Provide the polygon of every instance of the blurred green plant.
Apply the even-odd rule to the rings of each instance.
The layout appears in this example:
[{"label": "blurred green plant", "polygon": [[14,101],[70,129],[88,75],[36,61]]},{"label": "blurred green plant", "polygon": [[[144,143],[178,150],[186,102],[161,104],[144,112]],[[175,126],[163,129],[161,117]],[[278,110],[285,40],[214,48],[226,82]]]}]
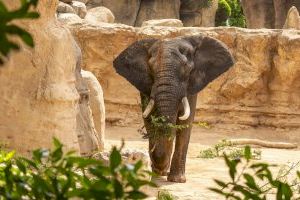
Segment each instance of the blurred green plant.
[{"label": "blurred green plant", "polygon": [[[212,147],[200,151],[198,158],[210,159],[218,157],[223,157],[224,153],[231,159],[238,159],[245,156],[244,153],[244,148],[242,147],[236,147],[229,141],[224,139],[219,142]],[[261,159],[261,151],[259,150],[251,150],[251,159],[257,159],[257,160]]]},{"label": "blurred green plant", "polygon": [[244,199],[259,200],[265,200],[270,199],[272,195],[278,200],[282,200],[299,199],[299,184],[300,172],[297,172],[297,177],[298,181],[290,183],[285,180],[293,168],[294,169],[299,163],[288,168],[290,169],[283,172],[279,172],[280,175],[274,178],[274,175],[271,170],[272,167],[276,167],[276,165],[272,165],[267,163],[257,162],[250,162],[253,155],[250,147],[246,146],[244,149],[244,157],[237,159],[231,159],[224,153],[224,159],[227,166],[229,170],[228,172],[231,179],[230,181],[226,182],[216,179],[214,180],[218,187],[208,188],[212,191],[221,195],[226,199],[230,199],[240,200]]},{"label": "blurred green plant", "polygon": [[20,157],[14,158],[14,152],[0,152],[0,200],[9,199],[13,200],[26,199],[57,199],[61,200],[73,198],[92,199],[102,199],[106,200],[117,199],[143,199],[147,197],[145,193],[141,191],[141,187],[148,185],[154,187],[156,185],[147,179],[152,172],[142,170],[143,163],[139,160],[135,165],[123,164],[120,150],[113,146],[109,159],[110,161],[107,167],[100,161],[95,159],[76,156],[73,152],[64,153],[62,144],[56,139],[53,140],[54,146],[53,150],[40,149],[33,151],[33,155],[31,159]]},{"label": "blurred green plant", "polygon": [[8,9],[2,1],[0,0],[0,66],[3,65],[5,59],[9,54],[12,50],[19,50],[20,46],[15,41],[10,38],[10,36],[16,36],[20,38],[24,43],[31,47],[35,46],[34,45],[34,41],[31,35],[27,31],[22,28],[18,26],[13,24],[13,21],[17,19],[35,19],[39,17],[39,13],[29,10],[33,7],[36,7],[38,3],[38,0],[20,0],[20,7],[14,10],[10,11]]}]

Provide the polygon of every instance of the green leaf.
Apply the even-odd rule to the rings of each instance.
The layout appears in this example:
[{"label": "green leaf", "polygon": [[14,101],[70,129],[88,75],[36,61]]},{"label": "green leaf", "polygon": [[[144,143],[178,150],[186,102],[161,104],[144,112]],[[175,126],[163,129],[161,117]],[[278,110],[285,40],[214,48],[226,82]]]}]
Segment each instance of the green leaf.
[{"label": "green leaf", "polygon": [[244,173],[243,176],[246,180],[246,185],[250,188],[255,190],[259,192],[261,191],[260,189],[257,185],[254,178],[249,174],[248,173]]},{"label": "green leaf", "polygon": [[251,149],[250,146],[246,146],[244,149],[244,155],[247,161],[248,163],[249,161],[252,157]]},{"label": "green leaf", "polygon": [[210,190],[216,193],[220,194],[224,196],[226,196],[226,195],[221,189],[215,188],[207,188]]},{"label": "green leaf", "polygon": [[123,187],[121,183],[116,179],[115,179],[113,183],[114,191],[116,199],[121,199],[123,197],[124,193]]},{"label": "green leaf", "polygon": [[26,167],[23,162],[19,159],[16,160],[16,165],[18,166],[19,170],[25,174],[27,170],[26,171]]},{"label": "green leaf", "polygon": [[118,151],[116,147],[113,147],[113,149],[110,155],[110,167],[112,171],[113,169],[113,171],[120,165],[122,160],[120,152]]},{"label": "green leaf", "polygon": [[224,182],[216,179],[213,180],[217,183],[216,184],[223,188],[224,188],[228,185]]},{"label": "green leaf", "polygon": [[224,157],[226,164],[229,168],[229,173],[232,180],[233,181],[234,181],[237,170],[236,169],[237,164],[241,161],[239,160],[231,160],[226,156],[228,155],[224,154]]},{"label": "green leaf", "polygon": [[128,195],[127,198],[130,199],[144,199],[148,197],[145,193],[138,191],[131,191],[129,193],[128,191]]}]

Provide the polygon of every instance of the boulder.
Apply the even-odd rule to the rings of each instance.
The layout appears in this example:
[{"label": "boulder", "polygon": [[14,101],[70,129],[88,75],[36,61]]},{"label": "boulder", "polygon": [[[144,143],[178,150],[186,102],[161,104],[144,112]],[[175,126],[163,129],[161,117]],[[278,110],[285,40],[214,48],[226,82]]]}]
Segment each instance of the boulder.
[{"label": "boulder", "polygon": [[83,22],[83,21],[77,14],[71,13],[59,13],[57,17],[58,21],[59,21],[65,24],[79,24]]},{"label": "boulder", "polygon": [[103,95],[103,91],[101,86],[94,74],[88,71],[82,70],[81,69],[81,74],[86,84],[89,91],[89,106],[91,110],[93,122],[94,122],[95,128],[96,131],[100,142],[100,149],[103,150],[104,148],[105,127],[105,108]]},{"label": "boulder", "polygon": [[102,6],[108,8],[112,12],[115,17],[115,22],[133,26],[135,25],[136,18],[140,7],[141,0],[101,0],[103,1],[95,0],[90,0],[87,4],[87,8],[89,9]]},{"label": "boulder", "polygon": [[75,14],[75,10],[68,4],[61,2],[58,3],[57,12],[60,13],[71,13]]},{"label": "boulder", "polygon": [[114,17],[113,13],[107,8],[103,7],[98,7],[88,10],[88,11],[84,19],[86,23],[88,23],[96,25],[103,22],[108,23],[113,23],[115,18]]},{"label": "boulder", "polygon": [[300,18],[299,13],[296,7],[293,6],[289,11],[287,15],[287,16],[284,26],[285,29],[289,29],[291,28],[300,30]]},{"label": "boulder", "polygon": [[82,2],[76,1],[72,1],[71,5],[75,11],[76,13],[79,17],[84,18],[86,16],[87,12],[87,10],[85,4]]},{"label": "boulder", "polygon": [[179,19],[180,1],[181,0],[166,0],[152,1],[148,1],[142,0],[140,6],[139,11],[137,14],[134,26],[141,26],[144,21],[155,19]]},{"label": "boulder", "polygon": [[120,52],[139,39],[152,38],[170,38],[174,37],[199,34],[208,35],[223,41],[233,53],[236,63],[233,68],[202,90],[199,95],[195,120],[204,122],[224,128],[231,125],[238,127],[255,127],[259,126],[275,128],[300,128],[300,92],[294,89],[300,87],[299,76],[300,78],[299,59],[300,40],[299,32],[292,30],[257,30],[233,28],[209,28],[187,27],[161,27],[157,26],[151,27],[135,28],[118,24],[110,24],[105,26],[70,26],[72,31],[83,51],[83,68],[94,73],[102,85],[105,95],[106,119],[108,123],[120,125],[142,123],[139,92],[127,81],[116,73],[112,65],[113,60]]},{"label": "boulder", "polygon": [[86,4],[90,1],[88,0],[76,0],[85,4]]},{"label": "boulder", "polygon": [[179,27],[183,27],[183,25],[181,21],[177,19],[160,19],[158,20],[150,20],[143,22],[142,27],[149,26],[162,26]]}]

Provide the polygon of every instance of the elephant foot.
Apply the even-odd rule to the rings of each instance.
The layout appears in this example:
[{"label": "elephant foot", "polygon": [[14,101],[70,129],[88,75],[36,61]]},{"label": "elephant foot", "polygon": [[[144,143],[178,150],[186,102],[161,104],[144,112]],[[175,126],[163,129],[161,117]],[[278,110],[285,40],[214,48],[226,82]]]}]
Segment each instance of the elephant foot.
[{"label": "elephant foot", "polygon": [[171,182],[184,183],[186,182],[186,178],[185,175],[179,174],[181,175],[175,175],[169,174],[167,178],[167,180]]}]

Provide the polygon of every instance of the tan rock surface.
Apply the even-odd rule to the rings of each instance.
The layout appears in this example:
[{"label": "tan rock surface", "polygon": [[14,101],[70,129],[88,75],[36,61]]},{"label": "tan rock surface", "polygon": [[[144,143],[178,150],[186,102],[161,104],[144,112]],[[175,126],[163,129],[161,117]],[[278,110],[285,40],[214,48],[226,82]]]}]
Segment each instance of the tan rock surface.
[{"label": "tan rock surface", "polygon": [[87,13],[87,9],[86,8],[85,3],[78,1],[72,1],[71,5],[75,11],[78,16],[82,18],[84,18],[85,17]]},{"label": "tan rock surface", "polygon": [[[0,68],[0,92],[1,96],[0,111],[0,138],[1,142],[8,143],[9,147],[17,150],[17,152],[26,153],[34,148],[41,147],[50,147],[52,143],[52,137],[57,137],[65,144],[67,148],[73,148],[78,150],[78,143],[76,131],[76,123],[77,103],[79,97],[75,87],[75,78],[74,73],[77,57],[75,49],[75,42],[68,29],[64,28],[54,19],[57,3],[57,1],[40,0],[38,8],[39,12],[42,13],[42,17],[34,22],[30,21],[23,21],[19,24],[28,30],[32,34],[36,44],[34,49],[23,46],[20,52],[13,52],[5,66]],[[6,0],[3,2],[11,8],[18,4],[19,0]]]},{"label": "tan rock surface", "polygon": [[[67,149],[73,149],[81,153],[88,154],[99,149],[97,134],[93,135],[96,131],[92,119],[88,99],[82,98],[87,88],[83,83],[80,73],[81,61],[81,52],[72,35],[68,29],[64,27],[57,21],[55,17],[58,1],[54,1],[40,0],[37,8],[41,15],[40,18],[34,21],[27,20],[16,22],[31,33],[35,42],[35,47],[32,49],[21,44],[21,51],[12,53],[9,59],[4,66],[0,68],[0,92],[1,96],[0,111],[0,141],[7,144],[9,148],[15,149],[19,153],[26,154],[30,151],[39,147],[47,148],[52,146],[52,137],[58,137]],[[5,0],[4,3],[11,9],[17,7],[19,0]]]},{"label": "tan rock surface", "polygon": [[140,122],[141,116],[139,105],[139,92],[123,78],[117,75],[112,66],[113,59],[126,47],[138,39],[153,37],[158,38],[166,38],[184,35],[201,34],[209,35],[223,41],[231,50],[236,60],[235,66],[228,72],[212,83],[205,89],[199,93],[196,117],[196,121],[205,121],[217,126],[232,125],[236,128],[264,126],[269,127],[300,128],[300,108],[299,75],[300,77],[299,66],[300,33],[296,31],[280,30],[253,30],[233,28],[196,28],[154,27],[134,28],[129,26],[114,24],[99,27],[92,27],[88,25],[72,27],[73,32],[83,51],[83,68],[91,71],[99,78],[104,91],[107,113],[107,121],[116,124],[123,124]]},{"label": "tan rock surface", "polygon": [[97,79],[91,72],[87,71],[81,70],[81,74],[89,90],[89,106],[91,110],[93,122],[95,126],[95,129],[97,133],[99,142],[100,150],[104,150],[105,130],[105,108],[103,95],[103,91],[101,86]]},{"label": "tan rock surface", "polygon": [[59,13],[57,17],[58,21],[59,21],[64,24],[79,24],[83,22],[83,21],[77,14],[73,13]]},{"label": "tan rock surface", "polygon": [[74,13],[75,15],[75,10],[70,5],[66,3],[64,3],[60,1],[57,8],[57,12],[60,13]]},{"label": "tan rock surface", "polygon": [[151,20],[145,21],[142,23],[142,27],[149,26],[162,26],[179,27],[183,27],[183,22],[182,24],[181,20],[175,19],[159,19],[157,20]]},{"label": "tan rock surface", "polygon": [[113,14],[108,8],[104,7],[94,7],[96,8],[89,9],[85,17],[85,22],[88,23],[95,25],[100,25],[98,24],[104,22],[107,23],[113,23],[115,19],[114,15]]}]

